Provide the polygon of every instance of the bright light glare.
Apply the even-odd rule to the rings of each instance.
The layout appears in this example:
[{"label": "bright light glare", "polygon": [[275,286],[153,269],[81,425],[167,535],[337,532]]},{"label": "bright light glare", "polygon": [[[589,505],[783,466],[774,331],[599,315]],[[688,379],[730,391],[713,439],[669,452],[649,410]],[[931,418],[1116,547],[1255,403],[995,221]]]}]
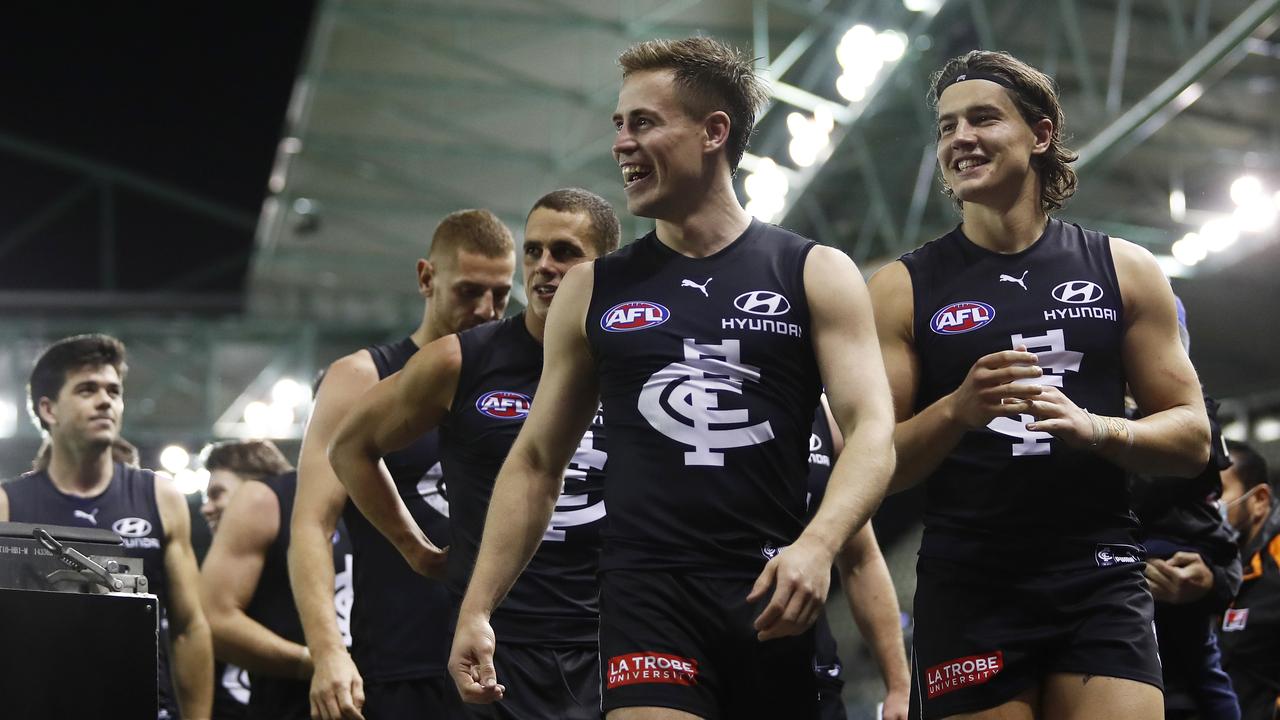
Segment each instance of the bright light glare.
[{"label": "bright light glare", "polygon": [[876,36],[876,45],[881,59],[887,62],[897,61],[904,56],[907,44],[905,37],[901,33],[891,30],[884,30]]},{"label": "bright light glare", "polygon": [[176,445],[171,445],[164,448],[160,455],[160,464],[166,471],[175,476],[181,470],[188,468],[190,461],[190,455],[183,447]]},{"label": "bright light glare", "polygon": [[1176,222],[1181,222],[1185,219],[1186,211],[1186,197],[1185,192],[1179,189],[1175,189],[1170,192],[1169,197],[1170,218]]},{"label": "bright light glare", "polygon": [[18,418],[18,409],[15,403],[6,398],[0,398],[0,438],[7,437],[11,437],[16,433]]},{"label": "bright light glare", "polygon": [[906,10],[913,12],[935,12],[940,8],[941,0],[903,0],[903,5]]},{"label": "bright light glare", "polygon": [[1255,422],[1253,430],[1255,439],[1259,442],[1271,442],[1276,440],[1280,440],[1280,419],[1273,417],[1266,417]]},{"label": "bright light glare", "polygon": [[837,90],[842,97],[851,102],[859,102],[865,99],[867,89],[866,85],[861,84],[853,77],[846,73],[838,77],[836,83]]},{"label": "bright light glare", "polygon": [[210,475],[209,471],[204,469],[194,470],[183,468],[173,473],[174,482],[179,491],[186,495],[202,493],[207,489]]},{"label": "bright light glare", "polygon": [[245,406],[244,413],[244,421],[248,428],[250,436],[257,437],[261,437],[266,435],[270,410],[268,405],[260,401],[251,401]]},{"label": "bright light glare", "polygon": [[267,419],[267,426],[272,436],[277,437],[284,437],[288,435],[295,419],[294,413],[292,408],[282,404],[273,403],[268,406]]},{"label": "bright light glare", "polygon": [[1239,234],[1239,229],[1232,217],[1219,217],[1207,221],[1201,228],[1199,234],[1208,250],[1215,252],[1223,250],[1235,243]]},{"label": "bright light glare", "polygon": [[1230,187],[1230,197],[1237,206],[1244,206],[1263,199],[1265,195],[1261,181],[1256,176],[1244,175],[1233,181]]},{"label": "bright light glare", "polygon": [[1243,204],[1234,211],[1233,216],[1235,223],[1241,230],[1251,232],[1261,232],[1267,230],[1274,225],[1277,218],[1277,206],[1264,196],[1260,197]]},{"label": "bright light glare", "polygon": [[1177,261],[1187,266],[1192,266],[1196,264],[1207,256],[1207,247],[1199,235],[1195,233],[1188,233],[1181,239],[1173,243],[1171,251]]},{"label": "bright light glare", "polygon": [[311,398],[310,389],[292,378],[286,377],[277,381],[274,385],[271,392],[272,402],[292,407],[296,407],[310,402]]},{"label": "bright light glare", "polygon": [[764,222],[771,222],[782,211],[789,188],[788,178],[772,159],[765,157],[758,161],[754,172],[747,176],[744,181],[744,189],[749,198],[745,208],[748,213]]}]

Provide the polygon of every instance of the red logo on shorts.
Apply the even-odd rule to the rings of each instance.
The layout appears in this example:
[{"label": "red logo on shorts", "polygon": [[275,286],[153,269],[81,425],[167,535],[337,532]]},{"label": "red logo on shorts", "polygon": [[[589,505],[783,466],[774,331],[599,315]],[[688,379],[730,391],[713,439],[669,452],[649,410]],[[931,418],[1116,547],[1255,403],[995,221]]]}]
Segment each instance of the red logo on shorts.
[{"label": "red logo on shorts", "polygon": [[645,683],[663,683],[689,686],[697,684],[697,660],[674,655],[652,652],[638,652],[610,658],[608,666],[607,688],[611,689],[629,685]]},{"label": "red logo on shorts", "polygon": [[1240,631],[1246,629],[1249,610],[1248,608],[1231,608],[1227,610],[1223,620],[1222,628],[1224,632]]},{"label": "red logo on shorts", "polygon": [[927,694],[929,699],[969,686],[986,683],[1003,668],[1003,654],[1001,650],[993,652],[959,658],[937,665],[926,670]]}]

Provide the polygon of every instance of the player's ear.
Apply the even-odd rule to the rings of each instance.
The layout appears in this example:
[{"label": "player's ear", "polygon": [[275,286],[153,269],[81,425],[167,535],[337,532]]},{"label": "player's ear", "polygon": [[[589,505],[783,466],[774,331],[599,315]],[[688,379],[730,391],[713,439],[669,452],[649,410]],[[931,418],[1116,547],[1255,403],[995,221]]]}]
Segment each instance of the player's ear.
[{"label": "player's ear", "polygon": [[433,296],[434,288],[434,279],[435,269],[433,264],[429,260],[423,259],[418,259],[416,266],[416,270],[419,294],[425,298],[429,298]]},{"label": "player's ear", "polygon": [[711,153],[727,146],[732,124],[728,114],[722,111],[716,111],[709,114],[703,122],[704,140],[704,152]]}]

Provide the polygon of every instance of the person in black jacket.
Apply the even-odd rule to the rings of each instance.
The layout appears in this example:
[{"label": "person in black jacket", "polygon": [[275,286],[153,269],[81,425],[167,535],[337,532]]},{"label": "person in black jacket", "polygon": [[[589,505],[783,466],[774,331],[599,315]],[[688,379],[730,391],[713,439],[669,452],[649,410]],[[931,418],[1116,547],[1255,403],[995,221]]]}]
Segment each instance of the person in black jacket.
[{"label": "person in black jacket", "polygon": [[[1156,604],[1155,620],[1165,686],[1166,717],[1175,719],[1197,715],[1218,720],[1235,720],[1241,716],[1231,682],[1221,667],[1221,657],[1211,619],[1225,610],[1240,587],[1242,570],[1235,532],[1218,510],[1218,501],[1224,490],[1220,473],[1231,465],[1217,417],[1218,402],[1205,395],[1205,405],[1212,433],[1211,458],[1202,473],[1192,478],[1137,476],[1131,478],[1132,505],[1142,524],[1142,541],[1149,555],[1145,574]],[[1189,351],[1190,343],[1183,303],[1175,297],[1180,335],[1184,348]]]},{"label": "person in black jacket", "polygon": [[1273,720],[1280,705],[1280,505],[1273,481],[1269,482],[1266,462],[1254,449],[1242,443],[1227,442],[1233,466],[1222,474],[1223,490],[1221,506],[1229,521],[1239,532],[1239,543],[1246,563],[1240,592],[1223,616],[1222,631],[1223,667],[1230,676],[1240,701],[1241,717],[1245,720]]}]

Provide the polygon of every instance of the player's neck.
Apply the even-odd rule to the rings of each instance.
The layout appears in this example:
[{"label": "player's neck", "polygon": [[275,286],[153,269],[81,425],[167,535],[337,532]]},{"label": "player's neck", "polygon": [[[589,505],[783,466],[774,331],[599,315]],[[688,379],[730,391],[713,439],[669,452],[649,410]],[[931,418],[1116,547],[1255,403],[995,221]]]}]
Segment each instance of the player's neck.
[{"label": "player's neck", "polygon": [[745,232],[751,221],[751,217],[742,207],[732,189],[732,181],[726,172],[715,180],[704,195],[695,202],[689,211],[677,217],[658,219],[656,225],[658,239],[673,250],[689,257],[705,257],[715,254],[731,243]]},{"label": "player's neck", "polygon": [[433,322],[430,310],[430,302],[424,304],[423,316],[419,326],[410,336],[414,343],[420,348],[438,339],[447,335],[452,334],[447,328],[437,327],[438,323]]},{"label": "player's neck", "polygon": [[59,443],[55,442],[52,447],[51,457],[47,473],[55,488],[64,494],[89,497],[94,496],[103,491],[110,482],[114,471],[114,466],[110,445],[101,448],[93,447],[78,448],[68,447],[69,443]]},{"label": "player's neck", "polygon": [[531,309],[527,308],[524,313],[524,321],[526,328],[529,333],[539,344],[543,344],[544,339],[546,319],[545,316],[540,316]]},{"label": "player's neck", "polygon": [[1024,199],[1006,208],[967,202],[964,205],[963,231],[966,237],[979,246],[997,253],[1012,254],[1025,250],[1037,241],[1043,233],[1048,222],[1048,217],[1040,208],[1038,198],[1032,203]]}]

